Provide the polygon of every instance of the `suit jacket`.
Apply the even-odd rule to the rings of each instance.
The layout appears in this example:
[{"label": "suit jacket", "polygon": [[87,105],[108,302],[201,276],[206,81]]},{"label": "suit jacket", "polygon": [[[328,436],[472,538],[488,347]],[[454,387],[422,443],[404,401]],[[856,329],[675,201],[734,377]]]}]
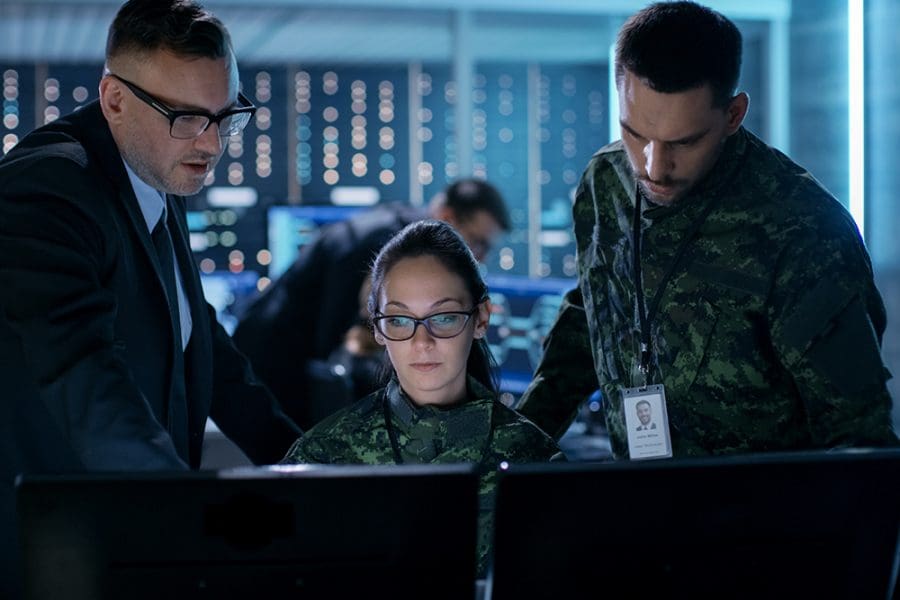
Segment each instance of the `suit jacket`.
[{"label": "suit jacket", "polygon": [[193,322],[192,336],[184,353],[186,401],[177,407],[171,391],[177,342],[155,251],[121,157],[97,102],[28,135],[0,162],[0,371],[4,387],[0,408],[0,530],[10,531],[14,477],[19,473],[51,473],[80,471],[199,468],[206,420],[208,416],[257,463],[276,463],[300,432],[280,411],[268,390],[254,379],[248,364],[215,319],[215,312],[203,299],[198,271],[190,255],[183,198],[170,196],[168,222]]}]

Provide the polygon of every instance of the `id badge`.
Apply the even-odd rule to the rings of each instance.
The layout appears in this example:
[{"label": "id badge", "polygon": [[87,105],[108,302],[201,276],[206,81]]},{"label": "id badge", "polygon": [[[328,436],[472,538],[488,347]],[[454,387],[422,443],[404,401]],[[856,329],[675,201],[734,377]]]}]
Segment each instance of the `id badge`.
[{"label": "id badge", "polygon": [[672,449],[666,405],[664,386],[660,384],[643,387],[625,388],[622,393],[629,454],[632,460],[667,458],[672,456]]}]

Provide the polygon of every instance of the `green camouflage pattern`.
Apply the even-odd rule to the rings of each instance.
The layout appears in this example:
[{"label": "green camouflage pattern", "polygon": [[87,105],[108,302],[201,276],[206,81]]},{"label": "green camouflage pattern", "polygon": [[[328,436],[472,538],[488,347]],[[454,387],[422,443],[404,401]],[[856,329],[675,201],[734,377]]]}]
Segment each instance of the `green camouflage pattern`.
[{"label": "green camouflage pattern", "polygon": [[[651,327],[652,362],[647,383],[665,385],[674,457],[898,443],[891,424],[891,399],[885,384],[890,377],[879,352],[886,321],[885,309],[875,285],[869,257],[851,215],[807,172],[742,128],[728,139],[713,172],[673,206],[656,206],[643,200],[641,221],[643,286],[647,307],[685,236],[709,203],[715,204],[670,279]],[[572,208],[580,285],[567,295],[545,345],[543,358],[518,408],[525,415],[558,439],[572,421],[581,402],[599,387],[614,456],[628,457],[621,390],[642,384],[638,367],[640,327],[635,298],[632,236],[636,183],[621,141],[597,151],[583,176]]]},{"label": "green camouflage pattern", "polygon": [[316,425],[294,443],[282,462],[292,464],[358,464],[377,465],[396,464],[384,415],[384,402],[390,402],[391,425],[396,434],[403,464],[437,464],[468,463],[477,464],[480,478],[477,565],[478,577],[485,577],[491,546],[493,514],[499,464],[504,461],[511,463],[543,462],[562,459],[562,455],[553,439],[527,420],[495,399],[486,388],[470,377],[467,382],[469,401],[450,407],[416,406],[405,396],[395,379],[385,388],[334,414]]}]

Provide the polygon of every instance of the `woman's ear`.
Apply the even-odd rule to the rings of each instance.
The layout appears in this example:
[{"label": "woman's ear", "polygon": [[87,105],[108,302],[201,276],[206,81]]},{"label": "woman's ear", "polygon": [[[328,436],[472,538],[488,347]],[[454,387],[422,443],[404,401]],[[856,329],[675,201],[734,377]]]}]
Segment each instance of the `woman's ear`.
[{"label": "woman's ear", "polygon": [[383,336],[376,328],[374,331],[374,338],[376,342],[380,345],[385,346],[386,344],[385,338]]},{"label": "woman's ear", "polygon": [[492,305],[489,299],[487,299],[478,305],[478,309],[475,314],[475,326],[473,334],[475,339],[480,339],[486,336],[489,323]]}]

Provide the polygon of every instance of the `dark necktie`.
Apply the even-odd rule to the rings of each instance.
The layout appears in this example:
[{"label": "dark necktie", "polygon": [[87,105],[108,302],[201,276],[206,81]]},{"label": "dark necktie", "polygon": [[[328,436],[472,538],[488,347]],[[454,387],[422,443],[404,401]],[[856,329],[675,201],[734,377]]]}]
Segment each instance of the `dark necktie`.
[{"label": "dark necktie", "polygon": [[173,324],[177,348],[182,349],[179,306],[175,273],[175,264],[172,240],[165,222],[165,215],[162,215],[153,230],[151,236],[161,268],[163,281],[165,286],[169,309]]},{"label": "dark necktie", "polygon": [[188,447],[187,414],[184,362],[179,306],[175,273],[175,260],[172,240],[163,214],[150,234],[157,254],[167,297],[170,316],[173,326],[174,356],[170,392],[167,402],[164,398],[163,422],[171,436],[177,452],[184,460],[188,461]]}]

